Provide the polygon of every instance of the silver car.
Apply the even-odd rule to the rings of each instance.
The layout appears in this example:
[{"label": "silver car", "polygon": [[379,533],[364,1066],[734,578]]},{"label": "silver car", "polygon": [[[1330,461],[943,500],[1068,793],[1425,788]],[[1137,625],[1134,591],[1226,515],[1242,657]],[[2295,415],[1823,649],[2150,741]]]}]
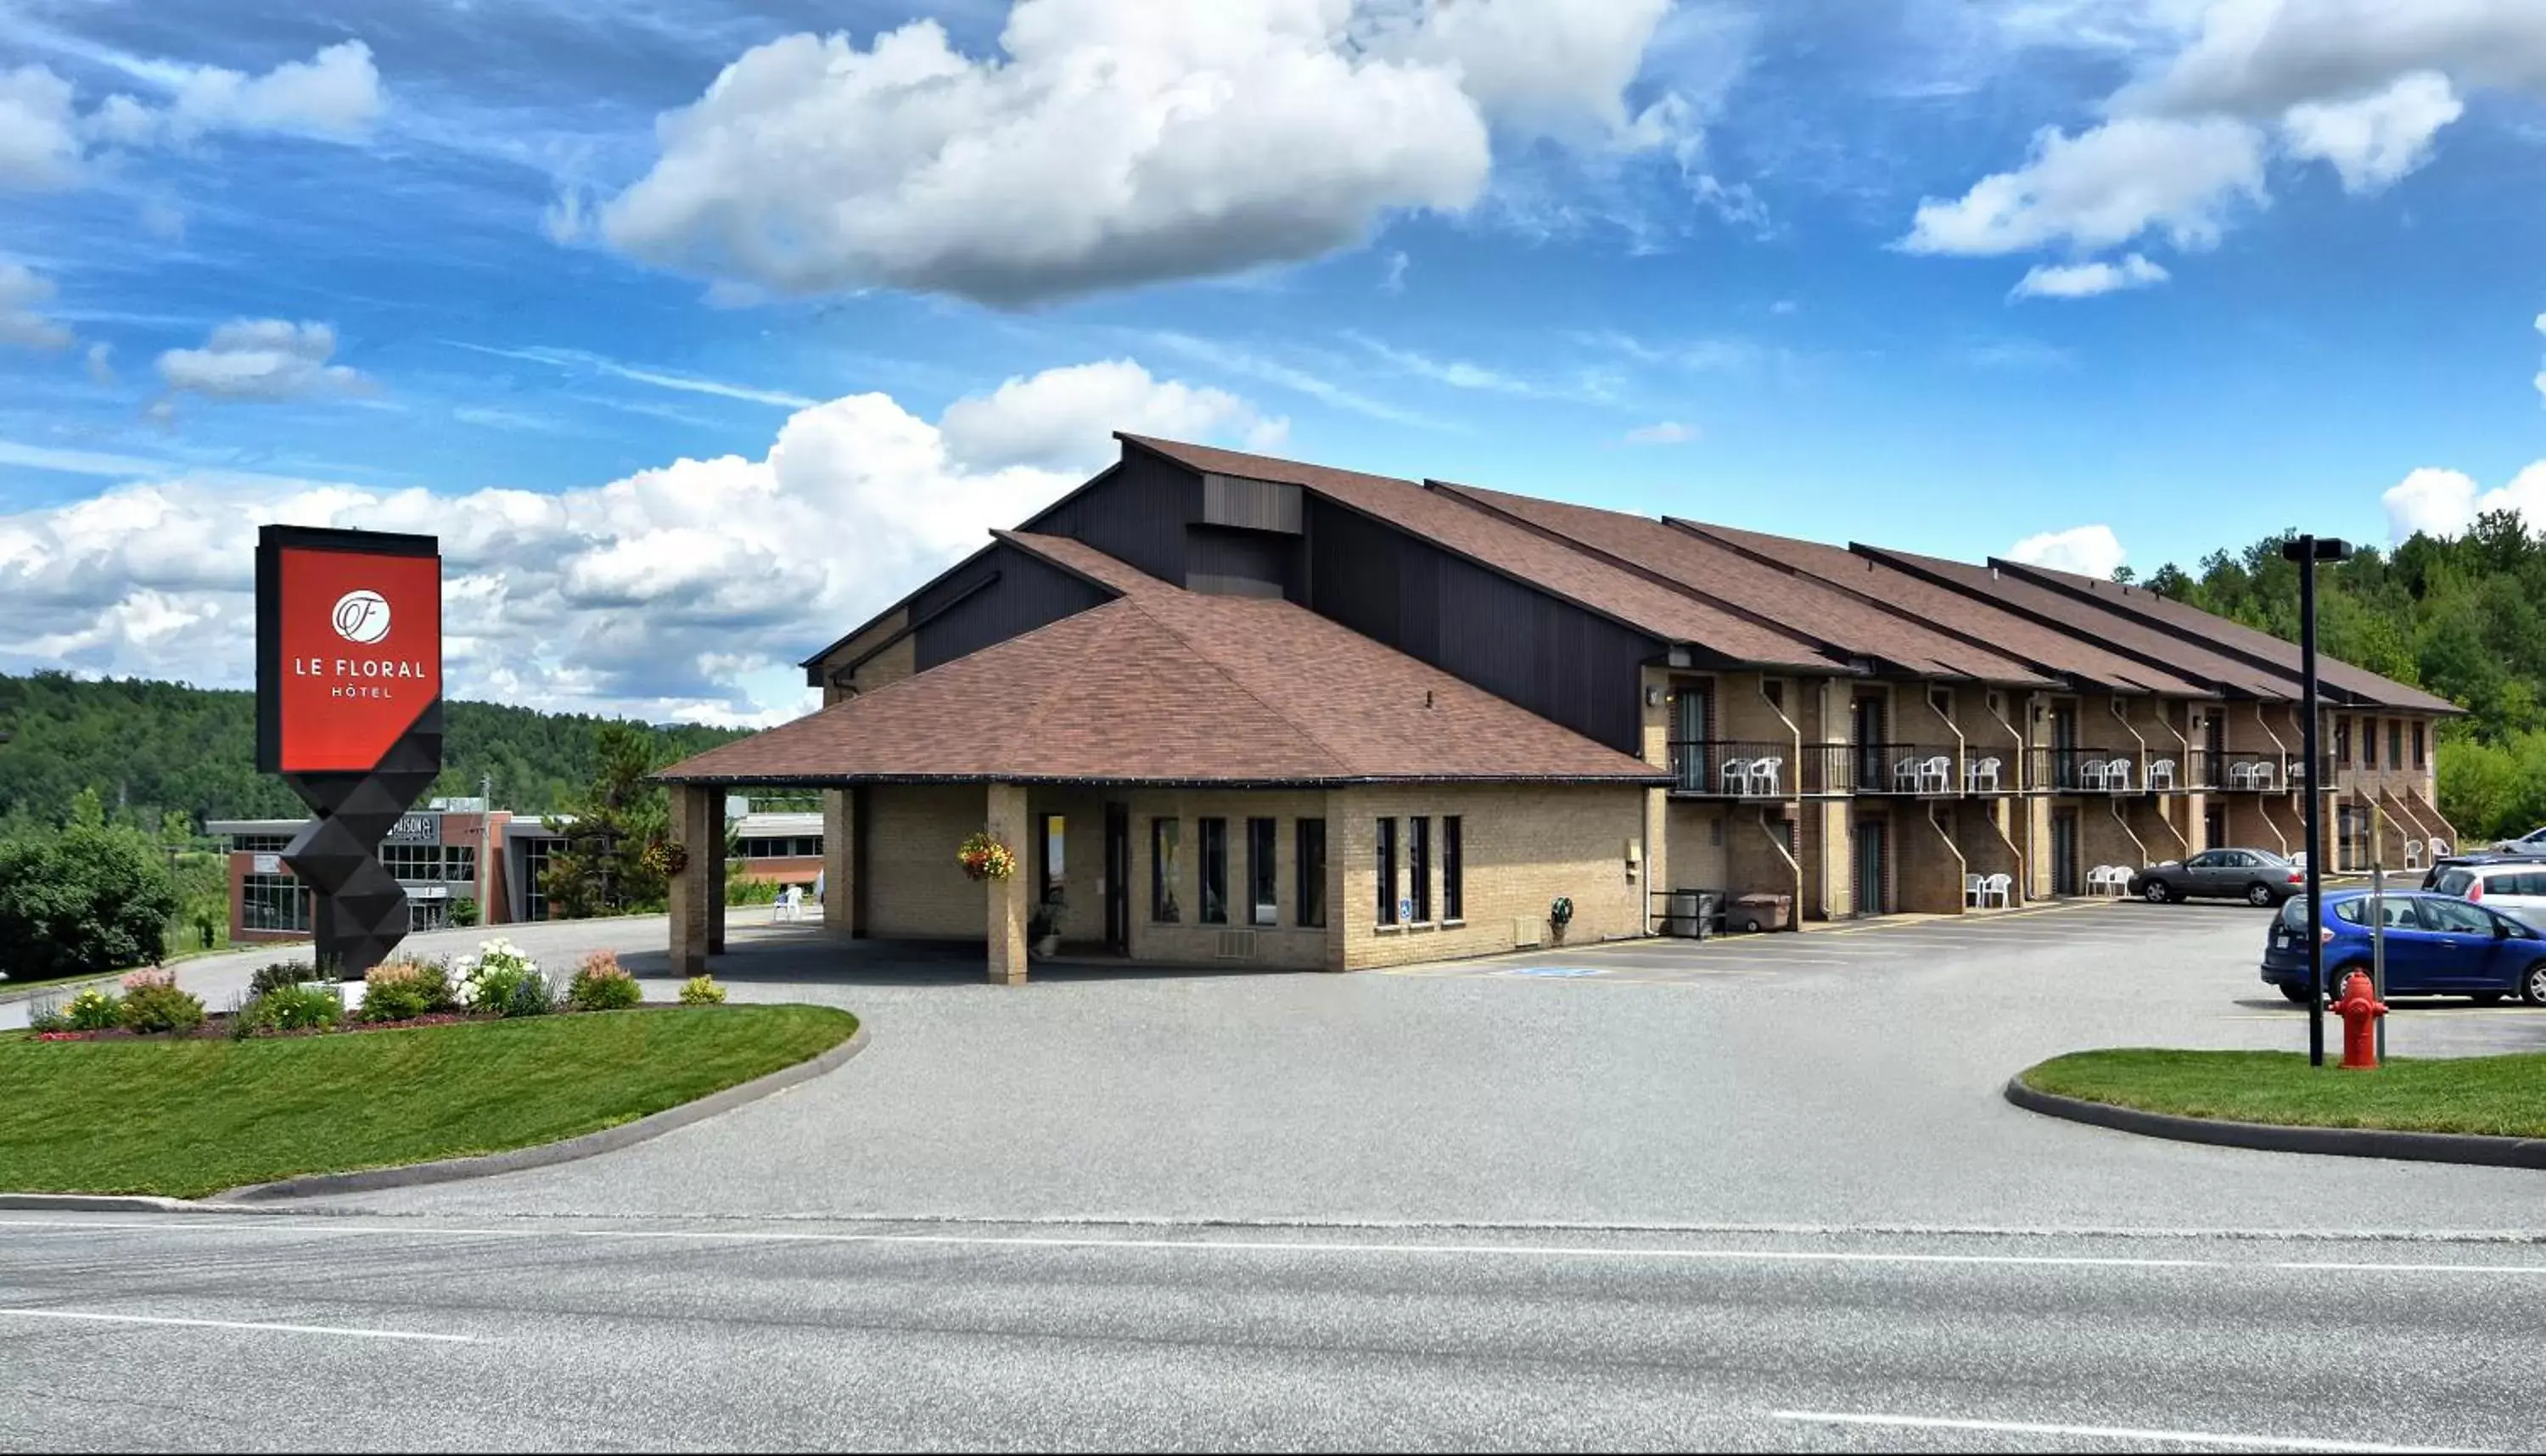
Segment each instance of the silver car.
[{"label": "silver car", "polygon": [[2250,848],[2219,848],[2142,870],[2132,884],[2133,893],[2156,904],[2195,898],[2237,899],[2258,906],[2278,905],[2305,885],[2302,867],[2273,851]]}]

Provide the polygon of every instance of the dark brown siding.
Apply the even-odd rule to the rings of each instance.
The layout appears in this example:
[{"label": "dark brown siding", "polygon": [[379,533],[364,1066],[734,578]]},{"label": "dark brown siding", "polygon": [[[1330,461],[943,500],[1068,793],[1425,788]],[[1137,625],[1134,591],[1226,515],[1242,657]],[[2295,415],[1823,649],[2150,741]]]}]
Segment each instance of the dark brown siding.
[{"label": "dark brown siding", "polygon": [[916,668],[923,671],[1101,604],[1111,595],[1077,576],[1011,546],[1000,545],[976,561],[931,584],[912,603],[913,619],[922,623],[916,634]]},{"label": "dark brown siding", "polygon": [[1299,537],[1198,525],[1188,528],[1188,565],[1186,585],[1189,590],[1210,594],[1299,598]]},{"label": "dark brown siding", "polygon": [[1343,625],[1624,753],[1641,751],[1640,667],[1665,653],[1666,644],[1313,495],[1305,510],[1312,543],[1309,606]]},{"label": "dark brown siding", "polygon": [[1187,527],[1202,519],[1203,491],[1201,475],[1140,451],[1128,451],[1120,464],[1089,487],[1022,526],[1021,531],[1072,537],[1175,586],[1187,585]]}]

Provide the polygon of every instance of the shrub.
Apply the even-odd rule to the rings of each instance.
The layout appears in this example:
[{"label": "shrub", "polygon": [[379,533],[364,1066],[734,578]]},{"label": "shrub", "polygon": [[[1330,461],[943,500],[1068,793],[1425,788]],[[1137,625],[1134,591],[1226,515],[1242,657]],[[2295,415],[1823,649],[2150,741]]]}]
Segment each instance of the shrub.
[{"label": "shrub", "polygon": [[69,1020],[57,1002],[47,999],[39,1002],[30,1009],[29,1031],[39,1034],[58,1033],[72,1030]]},{"label": "shrub", "polygon": [[507,940],[499,938],[482,943],[476,956],[463,958],[457,965],[464,1001],[471,1008],[509,1016],[542,1014],[553,1009],[553,995],[537,964]]},{"label": "shrub", "polygon": [[167,951],[167,928],[176,921],[181,902],[166,853],[135,829],[103,824],[93,794],[75,801],[73,822],[62,830],[0,840],[0,960],[12,978],[24,981],[51,979],[156,961]]},{"label": "shrub", "polygon": [[242,1025],[249,1031],[293,1031],[335,1026],[342,1015],[343,1005],[334,991],[318,985],[285,986],[253,996],[241,1007],[233,1024],[234,1035]]},{"label": "shrub", "polygon": [[369,974],[359,1019],[369,1023],[400,1021],[454,1008],[458,1003],[448,970],[439,962],[396,958],[374,968]]},{"label": "shrub", "polygon": [[480,920],[479,905],[475,899],[460,899],[452,901],[449,908],[450,922],[454,927],[467,928],[476,926]]},{"label": "shrub", "polygon": [[80,990],[61,1007],[60,1015],[68,1030],[91,1031],[110,1029],[122,1025],[122,1007],[120,995],[101,986],[90,986]]},{"label": "shrub", "polygon": [[275,962],[259,968],[252,974],[249,984],[249,991],[252,996],[322,979],[316,969],[308,963],[295,962]]},{"label": "shrub", "polygon": [[172,976],[164,978],[137,976],[127,978],[128,986],[121,1001],[121,1025],[138,1034],[185,1032],[200,1028],[207,1018],[203,1000],[177,986]]},{"label": "shrub", "polygon": [[613,953],[600,950],[585,957],[570,984],[565,1000],[574,1010],[591,1011],[624,1009],[637,1005],[641,999],[641,990],[634,977],[622,967]]},{"label": "shrub", "polygon": [[680,992],[680,1001],[686,1005],[698,1005],[721,1004],[726,1000],[726,990],[710,976],[701,974],[686,981]]}]

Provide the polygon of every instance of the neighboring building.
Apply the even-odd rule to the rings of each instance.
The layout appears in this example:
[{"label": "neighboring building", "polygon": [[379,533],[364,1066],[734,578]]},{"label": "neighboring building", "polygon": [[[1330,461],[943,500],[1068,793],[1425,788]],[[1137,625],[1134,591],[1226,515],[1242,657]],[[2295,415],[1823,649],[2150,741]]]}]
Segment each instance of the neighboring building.
[{"label": "neighboring building", "polygon": [[[479,799],[438,799],[399,819],[381,845],[381,859],[407,892],[411,931],[445,928],[468,917],[453,908],[458,901],[474,901],[479,923],[515,923],[549,918],[548,902],[540,888],[551,856],[564,841],[538,815],[491,810]],[[311,893],[280,858],[306,819],[208,820],[205,831],[224,840],[229,859],[230,937],[237,944],[308,938],[312,919]],[[820,813],[749,813],[746,801],[735,799],[726,809],[747,878],[813,887],[823,867]]]},{"label": "neighboring building", "polygon": [[[1022,919],[1051,885],[1069,899],[1068,939],[1136,959],[1354,967],[1509,949],[1559,935],[1550,909],[1569,899],[1572,939],[1646,934],[1653,892],[1683,888],[1785,896],[1800,921],[1965,908],[1970,876],[2006,875],[2015,903],[2080,893],[2093,865],[2142,865],[2225,842],[2296,850],[2308,782],[2322,786],[2343,863],[2365,856],[2369,807],[2384,808],[2395,839],[2457,839],[2435,810],[2429,743],[2448,701],[2328,659],[2329,763],[2313,776],[2299,753],[2297,650],[2285,642],[2128,586],[2002,560],[1973,565],[1857,545],[1844,548],[1123,435],[1121,462],[806,661],[823,711],[668,768],[682,832],[705,837],[717,795],[749,783],[827,790],[829,923],[853,935],[989,938],[994,976],[1020,975]],[[986,896],[956,869],[955,844],[987,824],[1022,855],[1019,880]],[[675,958],[700,960],[721,930],[683,905],[719,903],[701,880],[675,896]]]}]

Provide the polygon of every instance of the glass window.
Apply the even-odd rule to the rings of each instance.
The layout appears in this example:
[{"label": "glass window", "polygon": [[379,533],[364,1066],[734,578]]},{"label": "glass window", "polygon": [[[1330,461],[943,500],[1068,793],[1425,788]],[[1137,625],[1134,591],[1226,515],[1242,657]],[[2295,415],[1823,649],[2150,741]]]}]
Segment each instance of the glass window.
[{"label": "glass window", "polygon": [[2426,762],[2425,725],[2417,721],[2412,726],[2411,735],[2413,752],[2412,765],[2418,769],[2424,767]]},{"label": "glass window", "polygon": [[1277,820],[1269,817],[1255,817],[1248,820],[1249,924],[1261,926],[1278,925],[1278,906]]},{"label": "glass window", "polygon": [[309,894],[296,877],[275,875],[250,875],[243,878],[241,896],[243,928],[254,930],[307,931],[311,925]]},{"label": "glass window", "polygon": [[2360,736],[2363,767],[2374,768],[2378,766],[2378,721],[2373,718],[2362,718],[2360,722]]},{"label": "glass window", "polygon": [[1296,924],[1306,927],[1323,926],[1325,922],[1326,826],[1323,818],[1303,818],[1296,821],[1297,852],[1295,870],[1297,881],[1295,903]]},{"label": "glass window", "polygon": [[2475,875],[2463,869],[2447,871],[2435,880],[2431,887],[2436,893],[2447,896],[2463,897],[2465,893],[2476,881]]},{"label": "glass window", "polygon": [[1152,871],[1152,920],[1171,924],[1180,921],[1180,819],[1155,817],[1152,821],[1151,865]]},{"label": "glass window", "polygon": [[2403,767],[2403,721],[2390,719],[2387,723],[2388,767],[2393,768]]},{"label": "glass window", "polygon": [[472,886],[476,880],[476,851],[474,846],[446,846],[444,853],[444,877],[447,882]]},{"label": "glass window", "polygon": [[1461,816],[1452,815],[1443,817],[1441,830],[1442,888],[1442,916],[1445,921],[1460,921],[1464,919],[1463,873],[1463,820]]},{"label": "glass window", "polygon": [[229,837],[229,848],[234,851],[266,853],[278,853],[288,848],[291,836],[271,834],[242,834]]},{"label": "glass window", "polygon": [[408,882],[438,882],[444,879],[444,847],[438,844],[423,844],[384,842],[380,847],[381,862],[396,880]]},{"label": "glass window", "polygon": [[2347,717],[2335,719],[2335,738],[2334,755],[2336,763],[2348,765],[2351,761],[2351,720]]},{"label": "glass window", "polygon": [[524,912],[527,919],[535,922],[547,919],[548,898],[544,887],[552,853],[562,841],[556,838],[539,837],[525,840],[523,856],[524,896]]},{"label": "glass window", "polygon": [[1377,821],[1375,852],[1377,899],[1377,923],[1381,925],[1399,924],[1398,909],[1397,824],[1394,818],[1382,818]]},{"label": "glass window", "polygon": [[[2294,897],[2283,904],[2280,917],[2284,927],[2294,932],[2302,928],[2306,920],[2307,908],[2304,899]],[[2357,923],[2358,915],[2355,901],[2344,901],[2334,906],[2337,916]]]},{"label": "glass window", "polygon": [[2546,898],[2546,873],[2525,873],[2505,878],[2507,883],[2494,882],[2501,893],[2523,898]]},{"label": "glass window", "polygon": [[1413,923],[1428,923],[1431,919],[1430,887],[1430,818],[1417,816],[1408,820],[1408,897],[1411,901]]},{"label": "glass window", "polygon": [[2442,899],[2428,899],[2418,901],[2424,928],[2435,932],[2492,935],[2494,928],[2493,917],[2481,908],[2461,900]]},{"label": "glass window", "polygon": [[[2365,899],[2349,899],[2334,905],[2333,910],[2336,917],[2348,923],[2357,924],[2362,922]],[[2282,919],[2293,930],[2305,922],[2305,902],[2303,898],[2293,897],[2284,907]]]},{"label": "glass window", "polygon": [[1200,922],[1210,924],[1228,924],[1228,857],[1227,822],[1226,818],[1206,817],[1198,821],[1198,846],[1201,864],[1201,898]]}]

